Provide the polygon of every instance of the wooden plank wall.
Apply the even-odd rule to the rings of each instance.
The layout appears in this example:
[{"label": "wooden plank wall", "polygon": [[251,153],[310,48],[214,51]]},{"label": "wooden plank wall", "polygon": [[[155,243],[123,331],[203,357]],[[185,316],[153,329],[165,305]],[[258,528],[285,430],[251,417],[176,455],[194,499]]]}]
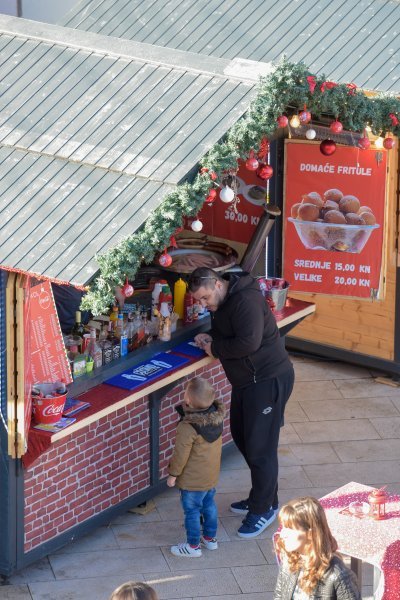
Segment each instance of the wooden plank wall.
[{"label": "wooden plank wall", "polygon": [[316,303],[316,312],[301,323],[291,332],[290,336],[326,346],[331,346],[388,360],[394,360],[394,336],[396,277],[398,225],[397,221],[398,201],[398,140],[396,140],[396,147],[388,153],[388,175],[386,193],[386,205],[382,275],[382,300],[369,300],[313,294],[297,293],[290,294],[292,297]]},{"label": "wooden plank wall", "polygon": [[8,277],[6,292],[6,330],[7,352],[7,419],[8,441],[8,455],[13,458],[20,458],[25,452],[27,441],[25,437],[24,392],[25,387],[24,376],[24,301],[23,276],[11,272]]}]

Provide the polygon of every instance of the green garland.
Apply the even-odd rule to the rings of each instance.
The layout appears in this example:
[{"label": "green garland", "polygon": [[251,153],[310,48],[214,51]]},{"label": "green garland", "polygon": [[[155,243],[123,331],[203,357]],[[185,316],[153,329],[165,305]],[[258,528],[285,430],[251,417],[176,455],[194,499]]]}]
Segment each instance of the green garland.
[{"label": "green garland", "polygon": [[[246,159],[253,148],[257,150],[263,137],[270,138],[276,131],[278,116],[284,113],[289,115],[296,113],[306,105],[315,122],[327,117],[338,118],[346,130],[362,132],[368,124],[375,135],[388,132],[400,135],[400,127],[390,115],[400,116],[400,100],[393,95],[381,93],[371,98],[348,84],[327,84],[323,75],[314,78],[303,63],[294,64],[283,59],[269,75],[260,79],[257,95],[244,116],[229,131],[222,142],[215,144],[201,162],[202,169],[191,182],[185,182],[164,198],[162,202],[151,214],[141,229],[104,253],[96,256],[101,271],[82,300],[81,308],[89,310],[95,315],[106,312],[115,301],[114,288],[122,285],[127,276],[132,281],[141,263],[151,263],[157,253],[169,245],[170,238],[182,224],[182,218],[196,215],[202,207],[209,190],[215,186],[212,176],[214,172],[220,181],[226,171],[236,171],[238,158]],[[308,79],[311,75],[316,88],[311,92]]]}]

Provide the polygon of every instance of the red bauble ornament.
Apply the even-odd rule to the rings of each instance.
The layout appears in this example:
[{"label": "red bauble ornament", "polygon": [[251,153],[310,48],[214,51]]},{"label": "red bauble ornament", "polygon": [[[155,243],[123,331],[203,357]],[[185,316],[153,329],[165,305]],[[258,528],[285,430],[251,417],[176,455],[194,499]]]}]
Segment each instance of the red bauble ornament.
[{"label": "red bauble ornament", "polygon": [[301,123],[304,124],[308,124],[311,120],[311,113],[307,110],[305,109],[299,113],[299,118]]},{"label": "red bauble ornament", "polygon": [[125,298],[127,298],[133,295],[134,291],[134,290],[133,286],[129,284],[128,279],[127,277],[126,280],[126,281],[123,287],[122,288],[122,292]]},{"label": "red bauble ornament", "polygon": [[169,267],[172,263],[172,257],[168,254],[166,250],[165,250],[163,254],[159,257],[159,264],[163,267]]},{"label": "red bauble ornament", "polygon": [[365,150],[370,148],[371,143],[368,137],[364,134],[364,136],[358,140],[358,147],[361,149]]},{"label": "red bauble ornament", "polygon": [[333,155],[336,150],[336,144],[333,140],[327,139],[326,139],[321,142],[320,146],[320,150],[322,154],[326,156],[329,156]]},{"label": "red bauble ornament", "polygon": [[215,200],[217,196],[217,191],[213,188],[209,190],[208,195],[205,200],[205,202],[210,203],[211,203]]},{"label": "red bauble ornament", "polygon": [[256,174],[259,178],[263,180],[267,180],[271,178],[273,174],[273,169],[270,165],[261,163],[258,169],[257,168]]},{"label": "red bauble ornament", "polygon": [[282,115],[277,118],[277,122],[278,126],[279,127],[283,128],[288,126],[288,117],[284,115]]},{"label": "red bauble ornament", "polygon": [[336,119],[335,121],[331,122],[330,127],[330,128],[332,132],[337,134],[342,132],[343,130],[343,126],[341,122]]},{"label": "red bauble ornament", "polygon": [[383,144],[384,148],[388,150],[392,149],[393,148],[395,144],[395,140],[391,137],[388,137],[384,139]]},{"label": "red bauble ornament", "polygon": [[258,161],[254,156],[250,156],[246,161],[245,165],[248,170],[251,171],[255,171],[257,170],[259,166],[259,162]]}]

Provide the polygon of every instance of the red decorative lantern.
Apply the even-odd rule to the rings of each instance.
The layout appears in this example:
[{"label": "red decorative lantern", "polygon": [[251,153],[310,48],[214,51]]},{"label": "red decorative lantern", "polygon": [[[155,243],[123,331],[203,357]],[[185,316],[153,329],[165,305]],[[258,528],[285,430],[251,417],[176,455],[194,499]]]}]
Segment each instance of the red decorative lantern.
[{"label": "red decorative lantern", "polygon": [[277,119],[277,121],[278,127],[283,128],[288,126],[288,117],[284,115],[280,115]]},{"label": "red decorative lantern", "polygon": [[331,122],[330,127],[331,131],[334,133],[338,134],[342,132],[343,130],[343,126],[341,122],[336,119],[335,121]]},{"label": "red decorative lantern", "polygon": [[213,188],[209,190],[208,195],[205,200],[205,202],[210,203],[211,203],[215,200],[217,196],[217,191]]},{"label": "red decorative lantern", "polygon": [[123,287],[122,288],[122,292],[125,297],[126,298],[127,298],[133,295],[134,291],[134,289],[132,285],[128,283],[128,278],[126,278],[126,281]]},{"label": "red decorative lantern", "polygon": [[257,168],[256,174],[259,178],[263,180],[267,180],[271,178],[273,174],[273,169],[270,165],[261,163],[258,169]]},{"label": "red decorative lantern", "polygon": [[169,267],[172,263],[172,258],[169,253],[168,255],[166,248],[164,252],[159,258],[159,264],[163,267]]},{"label": "red decorative lantern", "polygon": [[391,137],[386,137],[383,142],[383,144],[384,148],[388,150],[393,149],[393,148],[395,144],[395,140]]},{"label": "red decorative lantern", "polygon": [[364,131],[364,133],[363,137],[359,139],[358,143],[358,147],[361,149],[365,150],[370,148],[371,143],[366,133],[366,131]]},{"label": "red decorative lantern", "polygon": [[370,513],[373,518],[377,520],[381,520],[386,518],[386,507],[387,495],[383,487],[379,489],[374,491],[369,495],[368,499],[371,509]]},{"label": "red decorative lantern", "polygon": [[311,120],[311,114],[305,107],[304,110],[299,113],[299,117],[301,124],[308,124]]},{"label": "red decorative lantern", "polygon": [[246,168],[250,171],[255,171],[258,169],[259,165],[259,162],[256,157],[255,159],[254,152],[252,151],[251,150],[249,158],[247,159],[245,164]]},{"label": "red decorative lantern", "polygon": [[327,139],[326,139],[321,142],[320,146],[320,150],[322,154],[326,156],[329,156],[333,155],[336,150],[336,144],[333,140]]}]

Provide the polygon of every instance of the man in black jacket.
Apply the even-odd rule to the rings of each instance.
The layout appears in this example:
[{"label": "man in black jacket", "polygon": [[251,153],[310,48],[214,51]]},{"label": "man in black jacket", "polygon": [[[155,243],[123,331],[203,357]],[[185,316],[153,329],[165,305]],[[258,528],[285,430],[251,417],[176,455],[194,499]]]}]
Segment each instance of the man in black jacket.
[{"label": "man in black jacket", "polygon": [[195,338],[196,343],[204,349],[206,353],[219,359],[232,386],[230,425],[233,440],[244,457],[250,469],[252,486],[248,499],[235,502],[231,505],[232,512],[247,515],[238,531],[239,537],[250,538],[256,537],[272,523],[278,510],[278,447],[280,427],[283,421],[284,408],[293,388],[294,372],[277,327],[275,319],[255,279],[246,273],[230,273],[222,277],[212,269],[198,268],[189,277],[189,289],[198,301],[211,312],[212,327],[209,333],[198,334]]}]

